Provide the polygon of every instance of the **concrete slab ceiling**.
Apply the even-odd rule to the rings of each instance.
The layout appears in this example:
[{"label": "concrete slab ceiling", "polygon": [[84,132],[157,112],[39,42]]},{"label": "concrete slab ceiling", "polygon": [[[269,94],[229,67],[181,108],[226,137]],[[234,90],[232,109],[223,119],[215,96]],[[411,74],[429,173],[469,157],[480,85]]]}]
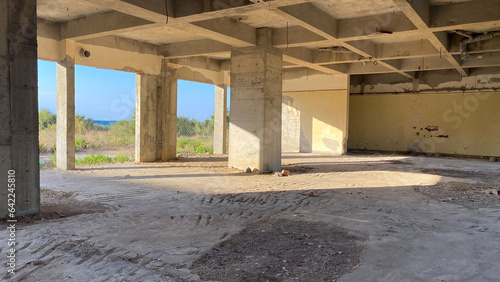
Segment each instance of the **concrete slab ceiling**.
[{"label": "concrete slab ceiling", "polygon": [[[256,46],[256,29],[262,27],[273,27],[273,45],[283,50],[285,68],[307,68],[329,74],[366,74],[395,73],[407,78],[415,78],[415,72],[450,69],[466,77],[471,69],[500,66],[500,58],[497,53],[500,45],[500,30],[500,7],[497,0],[432,0],[428,1],[386,0],[361,1],[357,0],[284,0],[262,1],[232,0],[191,0],[187,1],[175,0],[159,0],[38,0],[38,7],[39,27],[39,46],[45,60],[53,52],[53,60],[59,58],[60,50],[52,50],[54,43],[69,40],[125,51],[139,52],[143,49],[150,55],[153,48],[158,57],[175,59],[197,57],[205,57],[215,62],[209,69],[214,72],[214,64],[226,69],[232,47]],[[460,43],[473,36],[481,43],[464,44],[460,49]],[[110,37],[128,39],[127,44],[117,44]],[[479,40],[477,36],[491,32],[488,39]],[[376,67],[367,67],[366,62],[375,62]],[[426,60],[425,65],[415,63],[422,60]],[[144,48],[137,48],[142,44]]]},{"label": "concrete slab ceiling", "polygon": [[85,17],[94,14],[106,12],[112,10],[102,6],[91,3],[84,1],[55,0],[38,0],[37,5],[37,11],[38,17],[57,22],[63,22],[77,19],[78,18]]}]

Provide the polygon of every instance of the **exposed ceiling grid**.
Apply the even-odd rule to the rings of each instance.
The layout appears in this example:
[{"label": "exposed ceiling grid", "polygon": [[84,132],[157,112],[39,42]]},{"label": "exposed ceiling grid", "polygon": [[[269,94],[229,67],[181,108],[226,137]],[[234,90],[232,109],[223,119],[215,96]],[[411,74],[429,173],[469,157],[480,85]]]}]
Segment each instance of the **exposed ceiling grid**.
[{"label": "exposed ceiling grid", "polygon": [[[84,40],[113,36],[155,45],[159,53],[168,58],[205,57],[220,61],[229,60],[231,47],[255,46],[256,42],[256,28],[269,27],[274,29],[273,45],[283,50],[287,68],[308,68],[327,73],[367,74],[372,73],[397,73],[411,78],[415,72],[426,70],[455,69],[465,77],[469,68],[500,66],[500,37],[495,33],[490,39],[461,45],[460,41],[486,33],[500,30],[500,6],[496,0],[374,0],[370,1],[348,0],[289,0],[255,1],[209,0],[205,6],[203,1],[167,0],[170,8],[169,22],[165,25],[166,17],[165,0],[38,0],[38,17],[42,20],[39,29],[50,28],[52,32],[42,31],[39,36],[61,34],[61,39]],[[454,30],[466,30],[470,35],[456,34]],[[102,17],[114,21],[103,24]]]}]

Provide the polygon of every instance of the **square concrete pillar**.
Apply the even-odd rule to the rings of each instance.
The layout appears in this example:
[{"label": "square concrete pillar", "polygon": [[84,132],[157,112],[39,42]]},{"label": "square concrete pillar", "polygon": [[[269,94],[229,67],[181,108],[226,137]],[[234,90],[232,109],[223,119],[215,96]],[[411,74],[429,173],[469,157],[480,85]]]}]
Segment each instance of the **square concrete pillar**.
[{"label": "square concrete pillar", "polygon": [[74,49],[74,42],[66,41],[66,56],[64,60],[57,63],[56,71],[57,75],[57,139],[56,150],[57,168],[64,170],[71,170],[75,169],[75,64]]},{"label": "square concrete pillar", "polygon": [[226,154],[227,150],[227,85],[215,85],[215,96],[214,119],[214,154]]},{"label": "square concrete pillar", "polygon": [[158,145],[157,131],[158,113],[158,98],[159,94],[158,83],[159,77],[155,75],[137,74],[136,77],[136,112],[135,116],[136,128],[135,132],[136,136],[135,147],[135,162],[153,162],[159,160],[157,157]]},{"label": "square concrete pillar", "polygon": [[159,78],[159,82],[158,113],[159,143],[160,141],[159,155],[161,160],[164,161],[172,160],[176,158],[177,129],[177,80],[175,70],[170,67],[167,60],[163,60],[162,65],[162,72]]},{"label": "square concrete pillar", "polygon": [[135,156],[136,162],[168,161],[176,158],[177,126],[177,79],[175,75],[175,70],[170,67],[167,60],[162,61],[162,71],[160,75],[137,74],[136,79],[136,133]]},{"label": "square concrete pillar", "polygon": [[257,33],[259,46],[233,49],[231,57],[231,94],[229,166],[239,168],[249,167],[253,169],[257,169],[261,172],[281,171],[281,129],[282,97],[282,79],[283,55],[278,49],[271,47],[270,29],[265,29],[259,29]]},{"label": "square concrete pillar", "polygon": [[36,0],[14,1],[1,0],[0,5],[0,186],[0,218],[10,218],[8,202],[8,183],[15,184],[15,216],[29,215],[38,213],[40,206],[38,134],[38,104],[37,81],[37,47]]}]

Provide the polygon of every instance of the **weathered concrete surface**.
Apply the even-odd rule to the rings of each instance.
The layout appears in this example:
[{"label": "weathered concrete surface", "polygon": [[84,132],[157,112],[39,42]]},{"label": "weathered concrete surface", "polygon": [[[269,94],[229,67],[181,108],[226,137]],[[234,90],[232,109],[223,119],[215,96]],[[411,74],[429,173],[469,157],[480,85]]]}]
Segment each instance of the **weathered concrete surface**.
[{"label": "weathered concrete surface", "polygon": [[[500,258],[500,224],[498,220],[499,208],[468,209],[458,205],[428,197],[415,191],[412,186],[419,185],[450,184],[454,182],[477,183],[496,176],[497,183],[500,164],[473,160],[394,156],[344,156],[336,157],[313,154],[284,154],[284,165],[292,163],[310,168],[307,172],[279,178],[266,175],[245,174],[228,171],[226,159],[210,157],[182,160],[178,162],[136,166],[129,163],[89,167],[76,171],[42,170],[42,186],[59,191],[74,193],[74,198],[108,205],[109,209],[103,213],[86,214],[26,225],[18,233],[20,245],[17,279],[25,281],[64,281],[69,276],[78,281],[122,280],[147,281],[200,281],[189,268],[194,261],[218,244],[231,239],[249,224],[270,218],[323,223],[325,227],[339,226],[347,229],[353,234],[367,239],[359,268],[341,278],[340,281],[496,281],[498,277],[498,262]],[[425,170],[439,169],[474,177],[456,178],[421,172]],[[2,227],[0,237],[4,237],[9,233]],[[280,280],[279,273],[267,273]]]},{"label": "weathered concrete surface", "polygon": [[430,72],[423,72],[415,79],[407,79],[395,74],[373,75],[352,75],[350,84],[351,94],[385,94],[408,93],[458,93],[482,91],[494,91],[498,92],[500,89],[500,68],[496,67],[490,67],[492,68],[476,69],[471,70],[468,77],[463,77],[455,71],[449,70],[445,70]]},{"label": "weathered concrete surface", "polygon": [[168,60],[162,61],[162,74],[158,75],[137,74],[136,79],[136,135],[135,158],[137,162],[168,161],[176,158],[177,126],[177,80],[175,72],[169,65]]},{"label": "weathered concrete surface", "polygon": [[57,152],[57,168],[65,170],[70,170],[75,169],[75,53],[74,42],[68,41],[66,43],[66,56],[64,60],[57,63],[56,71],[57,73]]},{"label": "weathered concrete surface", "polygon": [[8,170],[15,170],[16,188],[15,192],[16,204],[16,216],[34,214],[39,211],[39,173],[38,150],[38,114],[37,69],[36,11],[36,0],[18,1],[13,1],[2,0],[0,4],[0,182],[3,187],[0,191],[0,218],[7,217],[7,196]]},{"label": "weathered concrete surface", "polygon": [[156,157],[163,161],[171,160],[176,158],[177,128],[177,78],[173,69],[169,65],[167,60],[163,60],[162,65],[162,72],[159,78],[159,83],[158,112],[158,126],[160,147],[158,151],[159,155]]},{"label": "weathered concrete surface", "polygon": [[214,119],[214,154],[227,154],[227,85],[219,85],[215,87],[215,96]]},{"label": "weathered concrete surface", "polygon": [[157,133],[158,113],[158,76],[154,75],[140,74],[136,74],[136,106],[135,123],[136,121],[135,134],[136,138],[135,145],[135,162],[149,162],[158,161],[157,157],[158,137]]},{"label": "weathered concrete surface", "polygon": [[263,45],[255,47],[241,48],[232,50],[231,65],[231,96],[229,166],[240,168],[249,167],[264,172],[281,171],[281,131],[282,97],[282,53],[278,50],[267,45],[260,38],[267,38],[269,44],[270,39],[267,33],[259,34],[259,42]]},{"label": "weathered concrete surface", "polygon": [[351,122],[350,127],[349,149],[361,149],[404,152],[408,150],[429,153],[434,153],[485,156],[500,156],[500,130],[498,105],[500,104],[500,92],[476,92],[474,93],[445,93],[396,95],[390,94],[362,95],[351,96],[350,117]]}]

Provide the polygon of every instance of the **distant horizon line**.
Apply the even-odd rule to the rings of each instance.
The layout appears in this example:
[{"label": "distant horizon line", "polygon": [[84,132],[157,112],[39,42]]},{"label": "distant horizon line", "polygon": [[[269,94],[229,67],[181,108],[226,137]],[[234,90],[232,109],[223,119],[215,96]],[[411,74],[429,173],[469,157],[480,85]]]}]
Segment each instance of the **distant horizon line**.
[{"label": "distant horizon line", "polygon": [[[130,119],[113,120],[99,119],[95,119],[89,116],[82,114],[77,113],[74,115],[86,116],[84,117],[91,120],[94,122],[100,122],[115,123],[119,121],[126,121]],[[185,117],[191,119],[193,119],[199,122],[203,122],[207,120],[210,120],[210,117],[206,118],[203,120],[196,119],[196,118],[183,115],[179,115],[178,117]],[[57,114],[48,109],[49,108],[42,108],[38,110],[40,112],[43,110],[47,110],[51,113],[53,114]]]}]

